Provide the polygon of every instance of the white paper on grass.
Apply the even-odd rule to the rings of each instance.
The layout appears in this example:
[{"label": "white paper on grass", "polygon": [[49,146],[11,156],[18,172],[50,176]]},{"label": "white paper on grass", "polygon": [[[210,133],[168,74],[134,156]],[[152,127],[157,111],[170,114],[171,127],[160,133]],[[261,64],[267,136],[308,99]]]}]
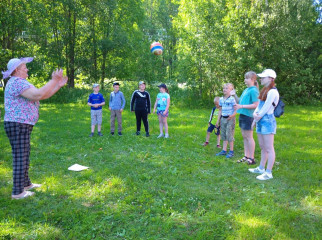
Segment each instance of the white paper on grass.
[{"label": "white paper on grass", "polygon": [[67,169],[69,170],[74,171],[80,171],[88,169],[89,167],[84,166],[77,164],[75,164],[71,166]]}]

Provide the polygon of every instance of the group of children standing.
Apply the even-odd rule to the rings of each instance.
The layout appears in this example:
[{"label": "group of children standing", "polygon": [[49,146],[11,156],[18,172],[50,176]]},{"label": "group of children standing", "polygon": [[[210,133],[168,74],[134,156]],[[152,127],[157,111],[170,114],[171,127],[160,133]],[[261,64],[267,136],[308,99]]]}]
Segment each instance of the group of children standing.
[{"label": "group of children standing", "polygon": [[[203,145],[207,146],[209,143],[210,134],[214,129],[218,130],[214,133],[217,135],[217,147],[220,148],[220,138],[223,142],[223,149],[215,156],[226,156],[226,158],[230,158],[234,156],[234,132],[235,128],[236,114],[239,113],[239,126],[241,129],[244,145],[244,157],[236,161],[239,163],[246,162],[250,165],[256,164],[254,159],[255,143],[253,136],[253,128],[256,123],[256,130],[261,151],[261,160],[260,165],[256,168],[250,168],[249,172],[260,174],[256,179],[263,180],[267,180],[273,178],[272,173],[272,168],[275,162],[274,139],[276,132],[276,121],[274,115],[274,106],[276,106],[279,100],[279,95],[275,85],[276,74],[274,70],[270,69],[266,69],[263,73],[257,74],[252,71],[246,73],[244,81],[247,87],[243,92],[240,98],[236,95],[233,84],[229,83],[224,84],[223,91],[223,98],[215,97],[214,102],[215,106],[212,110],[208,126],[206,140]],[[259,94],[257,80],[257,75],[259,76],[263,87]],[[214,124],[215,109],[219,109],[216,124]],[[267,168],[265,171],[265,165],[268,160]],[[226,151],[229,143],[229,152]]]},{"label": "group of children standing", "polygon": [[[229,83],[224,84],[223,89],[223,97],[216,97],[214,100],[215,107],[212,109],[208,125],[206,140],[204,146],[209,144],[210,133],[214,131],[217,136],[217,148],[221,148],[220,143],[221,139],[223,142],[222,150],[215,156],[224,156],[231,159],[234,155],[234,134],[235,130],[236,114],[239,113],[239,126],[241,129],[244,146],[244,156],[236,162],[246,162],[250,165],[256,164],[254,157],[255,147],[255,142],[253,136],[253,128],[256,124],[256,130],[261,151],[261,160],[260,165],[256,168],[250,168],[249,171],[253,173],[260,174],[256,179],[263,180],[267,180],[273,178],[272,173],[272,168],[275,162],[274,139],[276,132],[276,122],[273,112],[279,101],[279,94],[275,86],[276,72],[271,69],[267,69],[260,74],[251,71],[246,73],[244,81],[247,87],[243,92],[240,98],[236,95],[233,84]],[[137,130],[135,135],[140,135],[141,121],[143,122],[147,138],[150,136],[149,129],[148,116],[151,112],[151,105],[150,94],[145,90],[146,86],[145,81],[140,81],[138,90],[134,91],[131,98],[130,110],[135,113]],[[169,113],[170,97],[166,84],[159,85],[160,92],[157,96],[154,106],[153,113],[157,113],[159,121],[160,133],[159,138],[164,137],[169,138],[167,119]],[[110,94],[109,107],[111,114],[111,135],[114,135],[115,127],[115,117],[117,118],[118,124],[118,135],[122,135],[122,114],[125,104],[125,99],[123,94],[119,89],[119,83],[113,83],[114,91]],[[99,93],[99,85],[94,83],[93,88],[94,92],[89,96],[88,103],[91,108],[92,130],[90,136],[94,136],[95,125],[98,125],[98,135],[102,136],[101,130],[102,118],[102,106],[106,104],[103,95]],[[258,75],[263,86],[261,92],[259,92],[257,80]],[[216,123],[214,117],[218,108],[218,117]],[[266,170],[265,169],[266,162],[268,162]]]},{"label": "group of children standing", "polygon": [[[150,94],[145,90],[146,86],[145,81],[140,81],[138,85],[138,89],[133,92],[131,99],[130,108],[131,112],[135,112],[136,120],[136,129],[137,127],[136,135],[140,135],[141,123],[143,121],[146,134],[146,137],[150,137],[149,128],[148,116],[151,112],[151,105]],[[116,82],[112,84],[114,89],[110,94],[109,109],[111,113],[110,126],[110,131],[111,135],[115,135],[115,119],[117,119],[118,125],[118,135],[122,137],[122,114],[126,102],[123,93],[119,90],[120,84]],[[158,86],[160,91],[160,92],[157,96],[154,107],[153,114],[156,109],[159,120],[160,132],[159,138],[163,137],[167,138],[169,137],[168,130],[167,118],[169,114],[170,98],[166,84],[162,84]],[[104,135],[101,133],[102,117],[102,106],[105,105],[105,100],[102,94],[99,92],[100,88],[99,84],[93,84],[93,92],[88,99],[88,105],[91,106],[91,132],[90,137],[94,136],[95,127],[97,124],[98,133],[99,137]]]}]

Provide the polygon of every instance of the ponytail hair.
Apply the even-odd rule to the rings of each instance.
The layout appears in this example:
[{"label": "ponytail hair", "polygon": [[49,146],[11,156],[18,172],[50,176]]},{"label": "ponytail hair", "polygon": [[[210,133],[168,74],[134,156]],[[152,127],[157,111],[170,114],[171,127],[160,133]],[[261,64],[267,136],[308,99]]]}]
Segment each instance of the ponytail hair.
[{"label": "ponytail hair", "polygon": [[170,94],[169,93],[169,91],[167,87],[165,89],[166,93]]}]

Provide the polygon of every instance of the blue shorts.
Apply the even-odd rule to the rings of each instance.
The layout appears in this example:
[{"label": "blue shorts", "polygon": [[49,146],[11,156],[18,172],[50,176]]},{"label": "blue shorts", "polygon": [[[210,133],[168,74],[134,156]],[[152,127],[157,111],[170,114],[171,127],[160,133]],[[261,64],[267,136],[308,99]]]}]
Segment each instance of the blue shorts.
[{"label": "blue shorts", "polygon": [[157,110],[157,115],[161,115],[163,117],[168,117],[169,113],[169,112],[168,110],[167,114],[164,115],[164,111],[166,110]]},{"label": "blue shorts", "polygon": [[256,124],[256,131],[257,133],[265,135],[266,134],[276,134],[276,120],[273,114],[269,115],[265,114]]},{"label": "blue shorts", "polygon": [[210,123],[210,125],[207,130],[207,132],[213,133],[211,132],[215,131],[213,130],[216,129],[218,130],[214,132],[216,133],[214,134],[218,136],[219,134],[220,136],[220,126],[217,128],[216,127],[216,126]]},{"label": "blue shorts", "polygon": [[254,120],[253,117],[250,117],[246,115],[242,114],[240,114],[239,119],[239,127],[244,130],[252,130],[251,127],[253,120]]}]

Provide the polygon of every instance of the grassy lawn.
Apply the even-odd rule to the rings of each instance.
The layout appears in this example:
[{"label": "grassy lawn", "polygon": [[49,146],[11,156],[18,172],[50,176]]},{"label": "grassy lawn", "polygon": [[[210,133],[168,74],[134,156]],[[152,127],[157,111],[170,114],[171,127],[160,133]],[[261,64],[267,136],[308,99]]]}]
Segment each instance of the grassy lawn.
[{"label": "grassy lawn", "polygon": [[[12,176],[11,148],[3,129],[3,121],[0,125],[0,238],[7,239],[320,239],[322,235],[321,180],[321,157],[322,113],[318,107],[287,107],[285,116],[278,120],[278,130],[275,140],[277,163],[273,170],[274,179],[264,182],[256,180],[256,176],[248,172],[247,164],[237,164],[236,160],[243,156],[241,132],[237,125],[236,129],[235,158],[227,160],[223,157],[216,157],[215,136],[211,136],[209,147],[202,147],[205,137],[210,109],[185,109],[171,108],[169,121],[170,139],[156,139],[158,132],[158,124],[156,115],[149,117],[151,137],[135,136],[135,116],[127,110],[123,116],[124,136],[109,136],[109,116],[105,107],[103,129],[104,137],[89,138],[90,128],[90,115],[88,107],[77,104],[56,105],[52,104],[42,104],[40,112],[40,119],[33,131],[30,174],[33,182],[43,184],[34,197],[28,199],[16,201],[11,200]],[[76,163],[90,167],[88,171],[76,172],[67,171],[68,167]],[[260,151],[256,138],[256,158],[259,162]]]}]

